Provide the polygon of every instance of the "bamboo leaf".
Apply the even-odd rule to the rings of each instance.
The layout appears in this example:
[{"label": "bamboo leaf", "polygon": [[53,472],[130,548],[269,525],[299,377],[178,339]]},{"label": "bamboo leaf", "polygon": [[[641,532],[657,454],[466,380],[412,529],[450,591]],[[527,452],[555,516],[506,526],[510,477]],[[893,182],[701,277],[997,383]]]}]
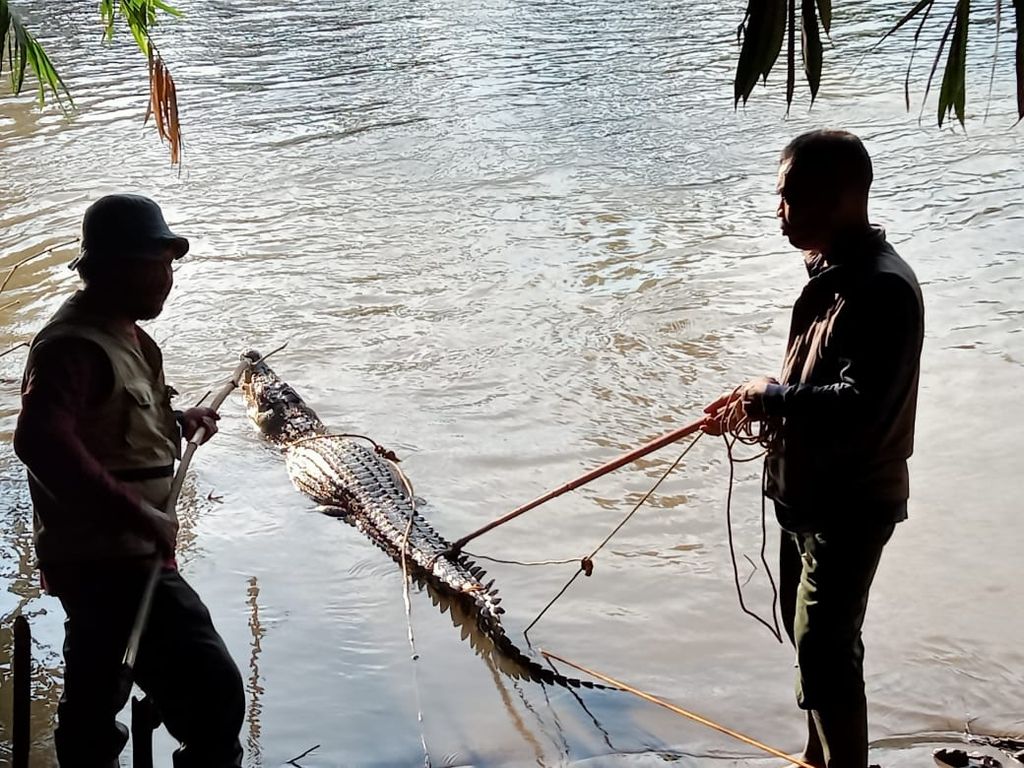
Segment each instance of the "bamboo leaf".
[{"label": "bamboo leaf", "polygon": [[924,98],[922,104],[922,111],[927,100],[935,74],[956,20],[957,16],[956,12],[954,11],[942,37],[927,82]]},{"label": "bamboo leaf", "polygon": [[996,24],[994,48],[992,58],[992,64],[990,76],[990,83],[986,103],[985,119],[987,120],[990,109],[996,74],[996,67],[998,60],[1002,23],[1002,0],[995,0],[995,18]]},{"label": "bamboo leaf", "polygon": [[970,0],[959,0],[953,15],[955,23],[939,96],[938,113],[938,122],[941,127],[946,117],[953,111],[963,128],[965,121],[966,72],[966,54],[969,22]]},{"label": "bamboo leaf", "polygon": [[180,18],[184,15],[183,12],[167,3],[160,0],[152,0],[151,4],[154,10],[158,10],[175,17]]},{"label": "bamboo leaf", "polygon": [[822,26],[827,36],[830,34],[832,15],[832,5],[831,0],[817,0],[818,10],[821,20]]},{"label": "bamboo leaf", "polygon": [[922,11],[934,4],[935,0],[919,0],[915,6],[890,29],[886,33],[883,37],[878,40],[872,48],[872,50],[877,47],[885,40],[900,29]]},{"label": "bamboo leaf", "polygon": [[[0,77],[3,73],[3,69],[4,55],[10,27],[11,17],[6,0],[0,0]],[[10,67],[13,71],[13,60]]]},{"label": "bamboo leaf", "polygon": [[120,0],[119,7],[120,15],[125,21],[140,50],[147,55],[149,51],[149,21],[144,8],[141,8],[130,0]]},{"label": "bamboo leaf", "polygon": [[796,16],[796,0],[788,0],[788,35],[787,58],[787,84],[786,91],[787,115],[788,115],[792,102],[795,89],[795,38]]},{"label": "bamboo leaf", "polygon": [[68,97],[69,103],[73,106],[70,96],[64,83],[57,73],[42,46],[27,29],[19,17],[8,9],[8,28],[7,41],[12,89],[16,95],[23,89],[26,74],[30,71],[36,78],[39,88],[39,102],[41,106],[44,101],[46,87],[50,88],[63,110],[64,106],[61,97],[62,93]]},{"label": "bamboo leaf", "polygon": [[762,29],[764,25],[764,4],[756,0],[748,0],[748,6],[744,20],[737,34],[742,36],[742,44],[734,82],[734,106],[738,105],[741,98],[745,104],[757,82],[760,72],[757,62],[757,48],[762,36]]},{"label": "bamboo leaf", "polygon": [[109,41],[113,39],[115,27],[115,0],[100,0],[100,10],[101,20],[104,26],[104,32],[103,36],[104,40]]},{"label": "bamboo leaf", "polygon": [[784,37],[786,0],[768,0],[766,4],[769,11],[769,37],[763,53],[761,67],[761,77],[766,80],[780,53]]},{"label": "bamboo leaf", "polygon": [[823,50],[818,27],[815,0],[802,0],[801,36],[802,42],[802,53],[805,73],[811,92],[811,103],[815,100],[820,84],[823,61]]},{"label": "bamboo leaf", "polygon": [[1024,120],[1024,0],[1014,0],[1015,15],[1017,31],[1016,50],[1016,64],[1018,121]]},{"label": "bamboo leaf", "polygon": [[743,40],[734,83],[734,102],[737,106],[741,99],[745,104],[758,80],[766,78],[778,57],[781,48],[785,27],[785,11],[787,0],[749,0],[746,15],[740,31]]},{"label": "bamboo leaf", "polygon": [[913,64],[919,45],[919,39],[922,31],[929,17],[934,5],[929,5],[922,17],[914,36],[913,47],[906,72],[904,86],[906,109],[910,111],[910,78]]}]

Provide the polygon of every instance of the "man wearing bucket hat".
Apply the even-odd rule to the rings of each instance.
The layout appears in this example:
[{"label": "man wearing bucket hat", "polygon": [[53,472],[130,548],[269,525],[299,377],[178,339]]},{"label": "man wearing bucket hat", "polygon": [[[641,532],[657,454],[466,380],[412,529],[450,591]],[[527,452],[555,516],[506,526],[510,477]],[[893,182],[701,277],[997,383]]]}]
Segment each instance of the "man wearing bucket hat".
[{"label": "man wearing bucket hat", "polygon": [[216,413],[205,407],[173,412],[158,345],[136,322],[159,316],[173,283],[172,263],[187,253],[189,241],[171,232],[156,202],[137,195],[109,195],[89,206],[83,220],[82,255],[72,263],[85,286],[69,298],[33,340],[22,385],[22,407],[15,435],[15,450],[27,467],[34,512],[34,536],[37,558],[48,591],[59,598],[66,612],[65,683],[54,741],[62,768],[115,767],[128,732],[117,720],[120,663],[153,558],[165,561],[135,666],[135,682],[156,702],[168,731],[183,745],[174,755],[175,768],[237,768],[243,758],[238,736],[245,713],[241,677],[200,598],[177,572],[173,559],[178,522],[161,511],[170,489],[182,433],[187,440],[203,425],[209,434],[216,432]]}]

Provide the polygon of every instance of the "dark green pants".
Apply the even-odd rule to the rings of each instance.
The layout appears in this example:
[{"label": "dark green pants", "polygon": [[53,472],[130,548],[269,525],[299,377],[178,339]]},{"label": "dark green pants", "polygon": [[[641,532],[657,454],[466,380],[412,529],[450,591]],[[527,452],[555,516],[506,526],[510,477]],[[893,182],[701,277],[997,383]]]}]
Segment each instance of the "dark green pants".
[{"label": "dark green pants", "polygon": [[[158,704],[166,729],[183,745],[174,755],[175,768],[239,768],[243,757],[238,737],[244,717],[244,695],[241,677],[200,598],[176,570],[164,570],[156,588],[151,616],[141,641],[134,680]],[[58,726],[55,737],[58,760],[62,768],[96,768],[113,765],[128,733],[115,720],[119,705],[116,692],[121,661],[149,568],[148,563],[128,561],[100,566],[45,568],[49,589],[59,597],[67,614],[64,653],[66,666],[64,691],[58,707]]]},{"label": "dark green pants", "polygon": [[826,532],[802,533],[782,531],[780,562],[780,599],[784,626],[796,650],[798,672],[796,689],[798,705],[809,712],[808,756],[819,760],[830,768],[867,768],[867,718],[863,671],[864,648],[861,635],[871,585],[884,547],[894,531],[893,523],[877,523]]}]

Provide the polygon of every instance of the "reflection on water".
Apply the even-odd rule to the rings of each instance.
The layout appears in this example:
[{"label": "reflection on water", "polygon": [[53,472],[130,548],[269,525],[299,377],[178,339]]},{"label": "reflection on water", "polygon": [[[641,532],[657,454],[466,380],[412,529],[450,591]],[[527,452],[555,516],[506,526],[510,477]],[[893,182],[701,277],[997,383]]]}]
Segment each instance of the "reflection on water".
[{"label": "reflection on water", "polygon": [[[903,44],[897,39],[855,66],[895,13],[880,0],[837,8],[827,72],[813,112],[800,102],[786,120],[780,83],[745,110],[730,109],[739,5],[707,2],[482,2],[258,4],[252,0],[183,3],[189,20],[164,26],[159,41],[181,89],[186,148],[182,174],[167,167],[165,150],[143,131],[145,63],[128,42],[101,47],[94,6],[21,1],[62,64],[81,111],[70,121],[25,99],[0,98],[0,268],[75,235],[83,208],[99,194],[125,189],[151,194],[194,243],[165,316],[151,324],[183,402],[193,402],[232,368],[236,349],[290,344],[280,363],[331,427],[368,434],[400,452],[440,531],[450,539],[660,432],[691,420],[705,401],[749,375],[776,370],[802,267],[776,233],[773,192],[776,153],[794,133],[822,123],[850,127],[866,138],[876,169],[874,213],[924,283],[928,320],[910,522],[901,525],[882,563],[865,634],[875,758],[887,766],[917,766],[975,716],[975,732],[1012,735],[1024,730],[1020,523],[1021,313],[1024,171],[1008,66],[999,69],[990,118],[970,117],[968,135],[917,123],[902,107]],[[319,743],[303,765],[411,766],[422,760],[398,571],[356,531],[313,513],[248,425],[237,400],[227,403],[221,435],[200,453],[183,507],[184,572],[201,592],[248,682],[247,761],[275,767]],[[791,701],[791,655],[736,608],[724,530],[724,452],[706,440],[613,542],[598,569],[558,603],[530,639],[785,749],[797,750],[802,722]],[[743,747],[611,692],[548,689],[501,675],[467,648],[440,611],[414,611],[425,734],[435,765],[751,765]],[[19,610],[30,616],[34,631],[36,765],[50,765],[47,729],[60,688],[61,611],[38,587],[31,566],[28,497],[11,445],[23,350],[0,359],[0,683],[0,729],[8,733],[10,620]],[[560,559],[589,551],[677,455],[666,450],[637,468],[612,474],[474,542],[477,552],[512,559]],[[72,286],[67,248],[20,268],[0,301],[0,350],[29,338]],[[543,569],[496,566],[514,638],[570,574],[573,565]],[[738,477],[736,536],[741,553],[757,556],[757,471]],[[982,113],[988,62],[973,58],[970,101]],[[978,23],[971,49],[983,53],[994,28]],[[748,600],[763,607],[771,594],[755,578]],[[172,745],[158,740],[158,765],[167,766]]]}]

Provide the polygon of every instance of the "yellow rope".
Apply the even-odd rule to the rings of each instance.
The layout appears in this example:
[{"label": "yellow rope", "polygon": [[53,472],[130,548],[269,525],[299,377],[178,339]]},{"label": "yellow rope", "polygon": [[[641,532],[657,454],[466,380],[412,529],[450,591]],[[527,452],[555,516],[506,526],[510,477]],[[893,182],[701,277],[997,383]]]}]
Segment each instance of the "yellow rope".
[{"label": "yellow rope", "polygon": [[548,651],[540,650],[541,654],[546,658],[555,660],[615,687],[691,720],[786,761],[800,768],[815,768],[806,762],[792,757],[781,751],[699,715],[688,711],[618,680],[575,663]]}]

